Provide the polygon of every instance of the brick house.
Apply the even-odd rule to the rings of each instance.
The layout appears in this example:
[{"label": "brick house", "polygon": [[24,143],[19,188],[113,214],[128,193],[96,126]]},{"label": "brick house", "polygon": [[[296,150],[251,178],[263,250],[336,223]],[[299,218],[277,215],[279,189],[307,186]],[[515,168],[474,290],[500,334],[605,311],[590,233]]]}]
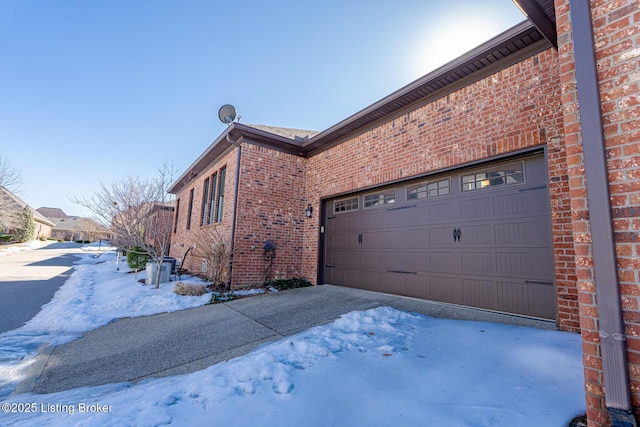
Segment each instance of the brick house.
[{"label": "brick house", "polygon": [[[177,180],[170,191],[178,196],[171,256],[182,257],[201,234],[219,235],[234,247],[229,279],[232,288],[259,283],[266,277],[304,277],[313,282],[352,286],[552,320],[559,329],[582,333],[588,426],[621,425],[640,413],[640,272],[639,218],[640,206],[640,89],[640,2],[636,0],[595,1],[563,0],[515,0],[530,19],[324,131],[316,132],[232,123]],[[185,262],[190,270],[200,271],[196,255]],[[274,258],[263,251],[268,240],[276,245]]]},{"label": "brick house", "polygon": [[0,187],[0,210],[2,210],[2,217],[8,223],[4,224],[0,224],[0,233],[15,234],[18,228],[21,228],[20,220],[17,217],[22,210],[26,208],[30,209],[33,214],[34,232],[30,239],[50,238],[52,233],[52,228],[55,224],[16,195],[4,187]]}]

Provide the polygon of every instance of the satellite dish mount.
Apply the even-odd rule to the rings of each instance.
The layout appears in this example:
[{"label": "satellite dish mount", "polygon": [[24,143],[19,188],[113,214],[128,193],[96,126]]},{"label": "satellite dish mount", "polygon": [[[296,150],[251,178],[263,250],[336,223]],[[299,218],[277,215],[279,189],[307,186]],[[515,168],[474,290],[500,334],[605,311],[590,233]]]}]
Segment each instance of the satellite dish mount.
[{"label": "satellite dish mount", "polygon": [[230,125],[236,118],[236,111],[235,107],[229,104],[225,104],[219,109],[218,116],[221,122],[226,123],[224,124]]}]

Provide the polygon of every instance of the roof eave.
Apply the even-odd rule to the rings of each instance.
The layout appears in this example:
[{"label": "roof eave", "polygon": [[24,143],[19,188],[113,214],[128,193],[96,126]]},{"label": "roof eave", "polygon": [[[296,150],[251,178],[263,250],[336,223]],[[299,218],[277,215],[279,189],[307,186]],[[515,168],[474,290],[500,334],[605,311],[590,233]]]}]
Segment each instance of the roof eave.
[{"label": "roof eave", "polygon": [[[385,113],[385,117],[391,116],[394,112],[399,111],[416,102],[399,102],[404,98],[410,98],[412,94],[454,72],[471,64],[477,65],[480,60],[486,57],[499,48],[512,40],[516,40],[523,35],[529,33],[535,33],[539,39],[543,38],[531,22],[525,20],[452,61],[440,67],[373,104],[309,139],[302,145],[307,152],[315,151],[332,142],[351,134],[365,126],[378,120],[382,110],[393,111]],[[425,98],[425,95],[417,95],[413,98]],[[366,123],[360,126],[356,126],[357,121]],[[506,57],[514,57],[517,53],[512,53]],[[495,62],[502,63],[503,59]]]},{"label": "roof eave", "polygon": [[547,39],[556,50],[558,49],[557,32],[555,24],[537,0],[513,0],[514,4],[516,5],[543,36],[546,40]]},{"label": "roof eave", "polygon": [[245,140],[256,145],[261,145],[270,147],[280,151],[299,156],[305,156],[305,151],[301,142],[242,124],[238,122],[233,122],[217,138],[185,171],[172,185],[168,192],[171,194],[176,194],[190,182],[202,173],[212,163],[227,151],[232,145],[227,137],[234,141]]}]

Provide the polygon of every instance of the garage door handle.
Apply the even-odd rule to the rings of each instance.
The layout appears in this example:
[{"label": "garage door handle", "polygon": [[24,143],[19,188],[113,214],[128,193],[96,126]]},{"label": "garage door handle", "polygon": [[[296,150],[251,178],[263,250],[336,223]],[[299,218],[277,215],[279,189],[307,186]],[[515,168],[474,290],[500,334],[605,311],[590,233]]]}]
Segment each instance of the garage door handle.
[{"label": "garage door handle", "polygon": [[459,241],[460,241],[461,236],[461,232],[460,228],[457,228],[457,227],[453,229],[453,236],[454,242]]},{"label": "garage door handle", "polygon": [[524,283],[529,284],[537,284],[544,285],[553,286],[553,282],[551,281],[541,281],[525,280]]}]

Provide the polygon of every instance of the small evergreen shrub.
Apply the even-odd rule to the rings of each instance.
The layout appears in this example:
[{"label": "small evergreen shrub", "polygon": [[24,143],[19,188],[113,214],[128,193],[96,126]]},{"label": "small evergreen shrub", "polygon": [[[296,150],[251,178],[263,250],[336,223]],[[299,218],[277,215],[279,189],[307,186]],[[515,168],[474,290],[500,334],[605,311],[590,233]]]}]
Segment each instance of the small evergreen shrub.
[{"label": "small evergreen shrub", "polygon": [[45,241],[47,240],[47,237],[43,235],[39,237],[39,240],[44,242]]},{"label": "small evergreen shrub", "polygon": [[222,293],[214,292],[212,295],[211,299],[210,304],[215,304],[232,301],[236,299],[237,299],[237,295],[232,291],[230,291],[226,293]]},{"label": "small evergreen shrub", "polygon": [[0,242],[9,242],[13,240],[13,236],[11,235],[0,235]]},{"label": "small evergreen shrub", "polygon": [[138,271],[142,270],[146,265],[151,258],[142,247],[137,246],[130,248],[127,252],[127,263],[130,269]]},{"label": "small evergreen shrub", "polygon": [[307,280],[303,278],[291,278],[289,279],[276,279],[265,283],[265,287],[272,287],[279,290],[284,290],[312,286],[312,284]]}]

